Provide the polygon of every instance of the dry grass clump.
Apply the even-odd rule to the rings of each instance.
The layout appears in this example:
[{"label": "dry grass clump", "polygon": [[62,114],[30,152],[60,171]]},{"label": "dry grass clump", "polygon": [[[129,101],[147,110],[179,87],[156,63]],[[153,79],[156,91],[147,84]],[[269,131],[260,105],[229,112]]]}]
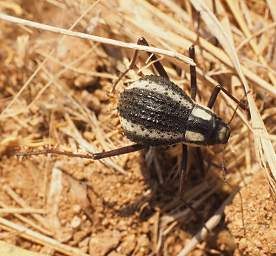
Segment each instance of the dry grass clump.
[{"label": "dry grass clump", "polygon": [[[202,255],[207,252],[231,255],[241,252],[252,256],[256,251],[258,237],[254,237],[254,243],[238,243],[238,248],[226,226],[223,213],[226,206],[243,186],[251,182],[256,172],[265,172],[267,185],[260,183],[260,193],[269,188],[272,196],[276,194],[275,117],[276,88],[275,53],[276,14],[272,1],[216,1],[126,0],[94,1],[51,0],[47,1],[0,1],[1,55],[0,82],[0,154],[1,158],[0,221],[0,239],[43,255],[164,255]],[[113,149],[130,143],[122,134],[116,109],[118,95],[128,83],[154,71],[144,51],[157,53],[172,80],[189,94],[189,64],[196,64],[188,57],[188,49],[191,44],[196,44],[199,92],[196,101],[206,105],[214,87],[220,83],[238,99],[248,102],[248,112],[238,108],[233,100],[223,94],[218,97],[214,111],[226,121],[231,121],[232,134],[228,145],[203,148],[202,152],[206,174],[199,171],[197,150],[190,148],[189,171],[186,175],[182,193],[178,195],[180,175],[178,171],[180,165],[182,149],[181,145],[168,149],[152,149],[147,152],[137,153],[96,161],[73,158],[44,156],[32,157],[20,161],[12,156],[19,145],[23,151],[50,146],[74,152],[94,152]],[[116,95],[110,95],[112,83],[128,66],[134,49],[141,50],[135,70],[131,71],[117,87]],[[239,235],[233,234],[236,239],[250,240],[250,233],[242,234],[251,224],[248,218],[244,224],[239,199],[230,213],[238,217]],[[139,46],[134,44],[140,36],[144,36],[152,47]],[[269,255],[273,254],[271,244],[266,240],[261,251]],[[254,196],[247,191],[242,199],[245,204],[255,201]],[[16,248],[18,255],[33,255],[27,251]],[[205,242],[198,243],[207,237],[206,227],[213,232]],[[6,243],[0,243],[0,252],[7,250]],[[265,222],[272,227],[272,215]]]}]

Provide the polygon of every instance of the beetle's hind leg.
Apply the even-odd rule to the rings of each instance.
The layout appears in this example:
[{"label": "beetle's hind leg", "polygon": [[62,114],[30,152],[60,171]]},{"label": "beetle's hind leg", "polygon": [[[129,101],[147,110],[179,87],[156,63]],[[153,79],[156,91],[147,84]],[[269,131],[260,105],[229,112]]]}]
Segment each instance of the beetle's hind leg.
[{"label": "beetle's hind leg", "polygon": [[[150,57],[150,61],[152,61],[155,68],[159,75],[169,80],[169,77],[166,71],[161,63],[156,56],[156,55],[152,53],[148,53],[149,57]],[[137,60],[139,50],[135,50],[135,51],[133,55],[129,66],[118,78],[114,83],[112,88],[111,93],[114,93],[116,87],[119,82],[129,71],[133,69]],[[150,46],[149,45],[148,43],[144,37],[140,37],[137,42],[138,45]]]},{"label": "beetle's hind leg", "polygon": [[128,146],[122,147],[108,151],[105,151],[97,153],[88,153],[84,154],[78,153],[73,153],[69,151],[63,151],[53,148],[45,148],[40,150],[30,151],[24,151],[26,152],[21,151],[17,151],[16,150],[15,155],[21,157],[27,157],[35,155],[48,155],[46,154],[55,155],[64,155],[70,157],[76,157],[89,159],[94,160],[98,160],[106,158],[120,155],[138,151],[147,148],[147,146],[140,144],[133,144]]},{"label": "beetle's hind leg", "polygon": [[133,144],[131,145],[122,147],[108,151],[98,153],[94,153],[93,155],[93,159],[96,160],[97,160],[114,156],[116,156],[133,152],[139,151],[143,149],[147,148],[147,146],[140,144]]}]

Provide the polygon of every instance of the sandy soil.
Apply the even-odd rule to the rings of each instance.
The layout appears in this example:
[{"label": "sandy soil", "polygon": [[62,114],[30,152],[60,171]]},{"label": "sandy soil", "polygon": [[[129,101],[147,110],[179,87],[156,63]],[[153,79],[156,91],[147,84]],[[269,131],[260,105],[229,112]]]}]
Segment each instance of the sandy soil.
[{"label": "sandy soil", "polygon": [[276,233],[275,206],[275,202],[267,186],[267,180],[262,172],[259,172],[254,175],[250,184],[241,190],[243,212],[244,216],[243,217],[245,230],[243,227],[241,211],[241,201],[239,196],[236,197],[231,205],[227,207],[225,213],[227,226],[234,237],[238,246],[236,254],[239,255],[271,255],[276,253],[275,239]]}]

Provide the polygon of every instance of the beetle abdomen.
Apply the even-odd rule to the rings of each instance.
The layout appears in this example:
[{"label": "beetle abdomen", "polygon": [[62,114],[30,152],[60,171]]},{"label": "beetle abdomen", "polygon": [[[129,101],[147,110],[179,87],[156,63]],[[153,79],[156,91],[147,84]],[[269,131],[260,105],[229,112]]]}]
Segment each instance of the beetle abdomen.
[{"label": "beetle abdomen", "polygon": [[127,137],[131,140],[135,142],[147,145],[158,145],[173,144],[184,140],[187,121],[192,110],[195,104],[178,86],[166,79],[156,76],[145,76],[132,84],[125,90],[121,93],[118,108],[122,127]]}]

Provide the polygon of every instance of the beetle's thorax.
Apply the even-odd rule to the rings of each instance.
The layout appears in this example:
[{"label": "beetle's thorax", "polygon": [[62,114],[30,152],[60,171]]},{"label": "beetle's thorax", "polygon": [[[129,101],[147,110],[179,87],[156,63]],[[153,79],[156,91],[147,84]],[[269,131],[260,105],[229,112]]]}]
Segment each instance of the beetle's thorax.
[{"label": "beetle's thorax", "polygon": [[210,136],[216,125],[216,115],[208,108],[198,105],[175,84],[168,80],[158,76],[146,76],[131,84],[126,90],[121,93],[118,106],[118,109],[122,127],[127,137],[134,142],[152,146],[159,145],[167,145],[174,144],[179,142],[197,144],[201,145],[210,144]]}]

